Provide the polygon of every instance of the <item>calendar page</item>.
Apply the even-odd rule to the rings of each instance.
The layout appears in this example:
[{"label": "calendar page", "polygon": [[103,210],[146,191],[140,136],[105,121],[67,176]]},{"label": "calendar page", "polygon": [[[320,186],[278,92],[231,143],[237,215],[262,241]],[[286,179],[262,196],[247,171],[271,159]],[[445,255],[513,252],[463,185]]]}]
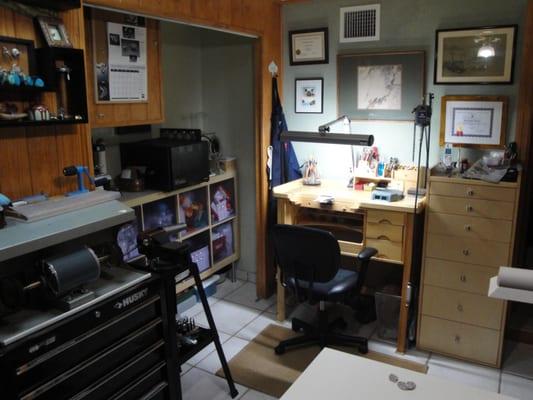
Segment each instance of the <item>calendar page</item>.
[{"label": "calendar page", "polygon": [[147,74],[146,27],[140,27],[108,22],[107,27],[108,51],[109,73],[109,100],[114,101],[147,101]]}]

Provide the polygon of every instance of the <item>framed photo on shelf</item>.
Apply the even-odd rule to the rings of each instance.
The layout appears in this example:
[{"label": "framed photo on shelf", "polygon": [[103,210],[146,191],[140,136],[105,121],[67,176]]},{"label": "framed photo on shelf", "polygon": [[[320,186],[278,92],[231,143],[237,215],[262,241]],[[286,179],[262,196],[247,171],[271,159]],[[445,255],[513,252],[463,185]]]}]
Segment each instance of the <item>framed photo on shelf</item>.
[{"label": "framed photo on shelf", "polygon": [[347,54],[339,54],[338,59],[338,115],[345,115],[354,120],[378,120],[409,121],[414,119],[412,112],[413,108],[421,102],[425,88],[425,51],[394,51],[390,52]]},{"label": "framed photo on shelf", "polygon": [[450,143],[456,146],[487,148],[502,148],[505,144],[508,106],[508,98],[505,96],[443,96],[441,102],[441,111],[440,144]]},{"label": "framed photo on shelf", "polygon": [[289,32],[289,41],[290,63],[291,66],[298,65],[325,64],[329,63],[328,37],[328,28],[318,28],[316,29],[298,30]]},{"label": "framed photo on shelf", "polygon": [[460,29],[436,30],[434,84],[467,84],[512,83],[515,50],[517,25],[500,26]]},{"label": "framed photo on shelf", "polygon": [[46,17],[38,17],[37,20],[42,33],[44,38],[46,42],[49,47],[57,47],[72,48],[73,46],[69,38],[64,24],[62,20],[58,18]]},{"label": "framed photo on shelf", "polygon": [[323,113],[323,78],[314,78],[298,79],[295,79],[295,113],[310,113],[319,114]]}]

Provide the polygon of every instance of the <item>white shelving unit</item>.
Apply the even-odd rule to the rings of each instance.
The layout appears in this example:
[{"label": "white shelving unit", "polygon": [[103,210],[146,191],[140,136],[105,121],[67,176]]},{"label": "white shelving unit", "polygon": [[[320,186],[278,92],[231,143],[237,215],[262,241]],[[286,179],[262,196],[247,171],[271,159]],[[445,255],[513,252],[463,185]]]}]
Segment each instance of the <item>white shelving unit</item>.
[{"label": "white shelving unit", "polygon": [[[173,201],[177,223],[190,223],[190,229],[180,235],[180,240],[191,243],[193,251],[207,247],[209,251],[209,267],[201,272],[201,278],[205,279],[238,260],[240,256],[240,235],[238,209],[237,177],[235,169],[232,168],[221,174],[210,177],[209,181],[169,192],[149,191],[134,193],[125,193],[121,199],[123,203],[135,209],[138,218],[144,228],[144,211],[148,204],[160,201],[167,202]],[[193,278],[188,278],[176,284],[176,292],[180,293],[194,285]],[[218,216],[222,214],[223,218],[218,221]]]}]

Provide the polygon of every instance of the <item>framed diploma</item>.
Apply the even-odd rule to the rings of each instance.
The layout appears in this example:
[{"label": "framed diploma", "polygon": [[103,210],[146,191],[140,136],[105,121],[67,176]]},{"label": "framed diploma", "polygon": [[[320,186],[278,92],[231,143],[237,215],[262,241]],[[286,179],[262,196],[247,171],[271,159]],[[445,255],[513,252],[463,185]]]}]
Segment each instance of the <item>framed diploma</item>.
[{"label": "framed diploma", "polygon": [[486,148],[502,148],[505,144],[505,136],[507,121],[508,98],[505,96],[443,96],[441,102],[441,117],[440,144],[450,143],[456,146],[462,146]]},{"label": "framed diploma", "polygon": [[306,30],[290,31],[289,35],[290,65],[326,64],[329,62],[328,45],[328,28],[319,28]]}]

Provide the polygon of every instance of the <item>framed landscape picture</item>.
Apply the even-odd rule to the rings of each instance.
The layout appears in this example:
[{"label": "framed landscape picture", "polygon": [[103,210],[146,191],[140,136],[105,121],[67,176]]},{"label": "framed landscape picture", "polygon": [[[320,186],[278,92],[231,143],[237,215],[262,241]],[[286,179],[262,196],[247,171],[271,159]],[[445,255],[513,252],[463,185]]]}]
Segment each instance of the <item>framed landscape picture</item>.
[{"label": "framed landscape picture", "polygon": [[502,148],[505,143],[507,119],[508,99],[506,96],[443,96],[441,100],[441,115],[440,144],[450,143],[456,146],[487,148]]},{"label": "framed landscape picture", "polygon": [[434,84],[478,84],[501,83],[512,83],[517,25],[506,26],[484,27],[478,28],[438,30],[436,34]]},{"label": "framed landscape picture", "polygon": [[338,114],[347,116],[353,120],[413,120],[412,109],[422,101],[425,88],[425,53],[421,51],[401,51],[395,52],[348,54],[338,56]]}]

